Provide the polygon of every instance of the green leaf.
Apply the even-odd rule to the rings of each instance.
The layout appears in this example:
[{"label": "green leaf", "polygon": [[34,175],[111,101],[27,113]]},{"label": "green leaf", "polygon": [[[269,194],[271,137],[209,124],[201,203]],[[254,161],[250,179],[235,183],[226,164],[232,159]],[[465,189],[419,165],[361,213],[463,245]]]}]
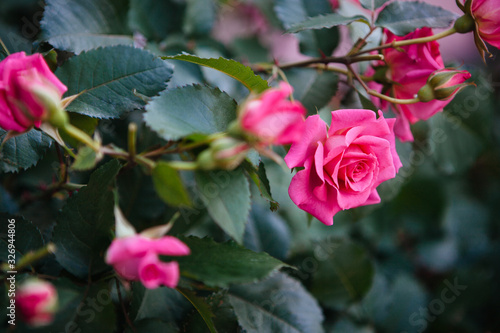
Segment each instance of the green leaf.
[{"label": "green leaf", "polygon": [[186,35],[195,36],[202,36],[209,35],[211,31],[216,18],[216,5],[215,1],[211,0],[187,0],[187,6],[185,15],[184,20],[183,30]]},{"label": "green leaf", "polygon": [[[0,213],[0,219],[2,222],[0,225],[0,258],[3,262],[7,262],[9,253],[8,250],[9,240],[14,240],[16,261],[18,261],[29,252],[41,249],[44,245],[44,241],[38,228],[29,221],[23,218],[23,217]],[[14,230],[13,238],[7,237],[10,235],[9,230]],[[14,228],[10,229],[8,224],[13,224]]]},{"label": "green leaf", "polygon": [[253,204],[248,223],[247,224],[244,237],[244,243],[246,247],[256,252],[266,252],[276,258],[282,260],[286,259],[289,251],[291,240],[291,233],[286,221],[282,219],[278,213],[272,212],[258,204]]},{"label": "green leaf", "polygon": [[176,140],[195,133],[208,134],[225,131],[228,125],[236,116],[236,102],[225,93],[216,88],[211,88],[206,86],[194,85],[162,91],[161,95],[154,98],[146,107],[146,111],[144,118],[147,125],[165,140]]},{"label": "green leaf", "polygon": [[426,27],[437,28],[446,28],[459,16],[440,7],[428,4],[424,2],[413,1],[403,2],[396,1],[389,4],[380,12],[376,21],[376,26],[385,27],[395,34],[401,36],[408,34],[418,28]]},{"label": "green leaf", "polygon": [[134,226],[136,230],[141,231],[146,228],[152,226],[147,222],[157,220],[166,210],[166,206],[163,200],[160,198],[155,189],[151,175],[145,175],[141,168],[125,169],[120,174],[117,179],[117,184],[119,192],[120,207],[125,216]]},{"label": "green leaf", "polygon": [[279,207],[279,203],[273,199],[269,182],[265,169],[264,163],[260,161],[257,168],[249,162],[245,161],[242,165],[252,181],[253,181],[258,188],[262,197],[270,202],[270,209],[275,212]]},{"label": "green leaf", "polygon": [[233,171],[196,172],[195,175],[196,182],[201,198],[213,220],[231,237],[241,244],[243,240],[244,231],[250,209],[251,198],[250,195],[249,182],[240,168]]},{"label": "green leaf", "polygon": [[379,8],[389,1],[391,0],[360,0],[360,4],[365,8],[373,11]]},{"label": "green leaf", "polygon": [[294,98],[300,101],[308,111],[309,115],[317,114],[317,111],[327,104],[333,97],[336,94],[338,86],[338,75],[331,72],[308,71],[300,70],[290,70],[287,74],[290,84],[295,88],[294,93]]},{"label": "green leaf", "polygon": [[330,28],[341,25],[347,25],[353,22],[362,22],[368,24],[370,23],[367,18],[361,15],[358,15],[350,17],[345,17],[339,14],[335,13],[330,14],[317,16],[308,18],[305,20],[294,24],[289,27],[286,32],[289,33],[295,33],[306,30],[315,29],[319,29]]},{"label": "green leaf", "polygon": [[260,93],[270,87],[266,81],[256,74],[248,67],[234,60],[221,58],[216,59],[212,58],[200,58],[196,56],[187,54],[179,54],[181,55],[161,57],[164,59],[180,60],[193,63],[220,71],[237,80],[247,87],[251,92]]},{"label": "green leaf", "polygon": [[438,113],[429,120],[433,134],[429,141],[430,149],[433,152],[432,157],[438,169],[447,174],[459,174],[465,172],[476,160],[484,147],[478,136],[467,128],[463,120],[449,113]]},{"label": "green leaf", "polygon": [[115,178],[122,165],[116,160],[112,160],[98,169],[91,175],[88,185],[80,190],[78,194],[69,199],[57,218],[57,224],[54,229],[52,240],[58,248],[56,259],[69,272],[80,278],[86,278],[91,274],[100,273],[110,268],[104,262],[104,254],[110,242],[110,231],[114,224],[113,204],[114,200],[111,188],[115,182]]},{"label": "green leaf", "polygon": [[77,171],[81,171],[93,169],[96,165],[98,161],[97,158],[95,151],[91,148],[87,146],[83,146],[85,147],[80,148],[76,157],[75,160],[71,166],[71,169]]},{"label": "green leaf", "polygon": [[[311,17],[332,13],[332,8],[328,1],[324,0],[275,0],[275,13],[282,23],[285,29],[289,29],[296,24],[305,21]],[[300,51],[305,54],[312,56],[320,56],[323,54],[330,55],[338,45],[340,39],[337,27],[326,30],[314,30],[301,31],[298,35],[300,43]]]},{"label": "green leaf", "polygon": [[128,0],[88,0],[84,1],[74,0],[47,0],[41,25],[43,33],[42,38],[58,49],[79,53],[102,46],[108,46],[124,44],[129,45],[133,45],[133,40],[126,26],[126,14],[128,7]]},{"label": "green leaf", "polygon": [[128,111],[142,107],[146,104],[137,94],[149,97],[155,96],[166,87],[166,83],[172,76],[172,67],[160,59],[155,58],[153,54],[143,50],[126,46],[114,46],[88,51],[72,58],[57,70],[56,74],[63,83],[67,85],[68,91],[65,96],[80,94],[68,107],[68,111],[72,111],[97,118],[115,118]]},{"label": "green leaf", "polygon": [[160,1],[154,0],[131,0],[128,18],[129,25],[132,30],[141,32],[145,37],[151,40],[162,41],[170,34],[179,31],[182,24],[185,8],[184,4],[174,0],[164,0]]},{"label": "green leaf", "polygon": [[155,333],[159,332],[164,333],[176,333],[180,332],[176,324],[172,322],[168,322],[157,319],[153,319],[151,320],[143,320],[133,323],[134,327],[134,331],[129,327],[126,328],[125,333]]},{"label": "green leaf", "polygon": [[158,319],[167,322],[174,323],[178,320],[184,317],[185,313],[193,308],[191,305],[177,290],[165,287],[161,287],[154,289],[147,289],[139,282],[134,282],[132,285],[132,292],[129,316],[133,322],[144,321],[154,319]]},{"label": "green leaf", "polygon": [[377,108],[374,104],[369,98],[362,94],[363,93],[358,92],[358,96],[360,100],[362,107],[365,109],[373,110],[375,112],[379,112],[377,111],[381,108]]},{"label": "green leaf", "polygon": [[374,268],[366,250],[358,245],[344,239],[332,239],[320,243],[320,247],[322,254],[318,263],[317,270],[313,273],[313,277],[310,289],[312,293],[318,300],[326,305],[335,309],[340,309],[344,308],[353,301],[358,300],[364,296],[370,289],[374,273]]},{"label": "green leaf", "polygon": [[163,161],[159,161],[153,170],[152,175],[155,188],[159,196],[168,204],[172,206],[191,206],[191,201],[180,176],[177,170],[168,165],[168,163]]},{"label": "green leaf", "polygon": [[322,327],[323,315],[321,310],[316,301],[305,289],[299,282],[282,273],[278,273],[263,281],[249,285],[234,286],[229,291],[229,299],[233,307],[239,322],[243,329],[248,333],[273,332],[307,333],[314,332],[320,333],[324,331]]},{"label": "green leaf", "polygon": [[[378,329],[377,331],[392,332],[417,332],[416,327],[421,328],[419,322],[424,321],[417,318],[426,318],[421,315],[421,309],[426,309],[429,304],[427,299],[425,290],[412,276],[400,273],[395,273],[392,267],[389,280],[382,275],[378,274],[373,287],[363,301],[362,311],[370,316],[370,321],[374,323]],[[420,314],[418,317],[413,314]]]},{"label": "green leaf", "polygon": [[0,128],[0,140],[3,144],[0,149],[0,170],[3,172],[16,172],[22,169],[26,169],[36,165],[39,160],[42,159],[45,153],[52,143],[52,139],[41,131],[34,129],[28,132],[12,138],[7,141],[3,142],[5,138],[7,132]]},{"label": "green leaf", "polygon": [[188,299],[198,312],[205,322],[208,328],[211,333],[218,333],[215,327],[212,319],[214,316],[210,307],[203,299],[199,297],[193,292],[187,289],[177,288],[178,291],[187,299]]},{"label": "green leaf", "polygon": [[191,255],[183,257],[174,257],[179,264],[182,275],[186,277],[201,281],[207,286],[216,287],[226,287],[233,284],[248,283],[254,282],[264,278],[275,271],[286,265],[282,262],[272,257],[266,253],[257,253],[247,249],[231,241],[224,243],[218,243],[211,239],[207,238],[201,239],[193,236],[180,238],[191,250]]}]

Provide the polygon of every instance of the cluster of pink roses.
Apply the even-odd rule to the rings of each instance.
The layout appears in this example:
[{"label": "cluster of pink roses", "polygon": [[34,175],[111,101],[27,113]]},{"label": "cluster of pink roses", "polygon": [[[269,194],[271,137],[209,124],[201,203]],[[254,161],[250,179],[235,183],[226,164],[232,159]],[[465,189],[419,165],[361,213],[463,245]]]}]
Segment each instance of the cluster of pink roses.
[{"label": "cluster of pink roses", "polygon": [[395,176],[401,164],[395,148],[394,129],[394,119],[385,119],[381,112],[377,115],[372,110],[333,110],[331,126],[327,130],[327,124],[316,115],[305,118],[306,110],[299,102],[292,102],[287,99],[292,93],[292,87],[282,82],[279,87],[268,89],[260,98],[247,103],[240,114],[240,127],[250,136],[263,145],[293,144],[284,160],[290,168],[300,167],[304,168],[295,175],[289,188],[289,195],[294,203],[317,218],[326,225],[333,225],[333,217],[337,211],[380,202],[376,187],[381,183]]},{"label": "cluster of pink roses", "polygon": [[[435,41],[425,43],[408,45],[397,48],[388,48],[383,50],[384,61],[379,62],[366,73],[372,75],[378,72],[384,74],[382,78],[374,76],[381,83],[373,82],[368,83],[371,87],[391,97],[399,99],[411,99],[418,95],[419,91],[434,75],[445,72],[453,74],[439,87],[432,87],[432,90],[447,87],[455,87],[444,96],[432,96],[428,101],[411,104],[394,104],[396,115],[395,134],[403,141],[414,141],[410,128],[410,123],[414,123],[420,120],[427,120],[445,107],[462,87],[465,80],[470,79],[470,74],[466,71],[444,69],[444,64],[439,49],[439,43]],[[432,29],[428,28],[421,28],[402,37],[394,35],[389,31],[385,31],[385,43],[433,36]],[[375,103],[383,109],[387,109],[388,102],[373,98]]]}]

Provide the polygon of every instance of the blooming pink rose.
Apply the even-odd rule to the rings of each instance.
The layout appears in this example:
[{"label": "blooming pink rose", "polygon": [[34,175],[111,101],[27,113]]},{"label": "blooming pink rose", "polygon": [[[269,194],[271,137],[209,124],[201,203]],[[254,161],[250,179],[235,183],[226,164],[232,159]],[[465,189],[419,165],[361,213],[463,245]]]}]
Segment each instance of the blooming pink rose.
[{"label": "blooming pink rose", "polygon": [[13,130],[19,132],[23,132],[34,126],[39,127],[43,119],[48,113],[47,107],[41,100],[36,97],[34,91],[44,91],[45,94],[51,96],[56,100],[60,100],[63,94],[67,91],[67,87],[52,73],[41,54],[35,54],[27,57],[24,52],[20,52],[10,55],[0,62],[0,127],[6,130]]},{"label": "blooming pink rose", "polygon": [[274,145],[291,144],[301,139],[304,126],[304,118],[306,114],[306,110],[300,102],[293,102],[288,99],[294,89],[288,83],[281,82],[279,88],[271,88],[267,90],[258,98],[250,101],[245,104],[240,116],[240,125],[243,131],[252,136],[260,143],[264,145],[276,144]]},{"label": "blooming pink rose", "polygon": [[39,280],[28,280],[19,287],[15,295],[16,308],[19,312],[21,319],[31,326],[41,326],[50,324],[53,319],[53,315],[57,306],[57,293],[53,285],[47,282]]},{"label": "blooming pink rose", "polygon": [[472,14],[474,18],[477,23],[478,32],[481,38],[490,44],[500,49],[500,0],[472,0],[471,9]]},{"label": "blooming pink rose", "polygon": [[284,160],[290,168],[305,167],[292,178],[289,190],[290,199],[300,208],[311,214],[326,225],[333,225],[333,216],[339,211],[364,205],[379,203],[380,201],[376,188],[382,182],[395,177],[396,173],[402,165],[396,151],[393,127],[395,119],[385,119],[380,110],[378,120],[374,111],[359,109],[332,111],[332,121],[329,129],[324,121],[318,115],[307,117],[305,132],[303,139],[292,145]]},{"label": "blooming pink rose", "polygon": [[[403,46],[397,49],[392,48],[384,49],[383,53],[388,69],[386,75],[388,80],[393,81],[390,90],[382,92],[387,95],[399,99],[411,99],[415,98],[419,90],[426,84],[429,77],[432,73],[443,68],[444,66],[439,49],[439,45],[437,41],[432,42]],[[413,136],[410,129],[410,123],[414,123],[420,120],[426,120],[444,108],[451,100],[451,98],[447,100],[433,100],[425,103],[421,102],[412,104],[396,104],[396,121],[394,129],[396,135],[403,141],[413,141]],[[402,37],[397,36],[386,30],[386,44],[394,41],[405,40],[430,36],[433,34],[431,28],[422,28]],[[371,82],[370,86],[375,89],[381,91],[382,85]],[[463,79],[462,83],[470,76],[465,75],[461,76],[457,76],[456,79]],[[379,105],[386,110],[387,102],[382,101]],[[372,70],[367,74],[374,73]]]},{"label": "blooming pink rose", "polygon": [[158,260],[158,255],[178,256],[182,256],[190,254],[190,249],[182,242],[176,238],[171,236],[164,236],[157,239],[149,238],[139,234],[122,238],[117,238],[113,241],[106,254],[106,263],[111,264],[119,275],[128,280],[137,281],[141,281],[146,288],[156,288],[160,285],[165,285],[171,288],[175,287],[179,279],[179,268],[176,262],[165,263]]}]

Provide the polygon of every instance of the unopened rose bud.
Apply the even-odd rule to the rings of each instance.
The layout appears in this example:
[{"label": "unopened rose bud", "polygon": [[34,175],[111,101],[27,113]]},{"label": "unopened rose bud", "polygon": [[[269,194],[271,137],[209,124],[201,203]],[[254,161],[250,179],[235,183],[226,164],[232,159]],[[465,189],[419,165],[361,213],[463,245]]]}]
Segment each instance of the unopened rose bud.
[{"label": "unopened rose bud", "polygon": [[432,73],[429,77],[426,84],[419,91],[417,95],[421,102],[428,102],[434,99],[441,100],[448,100],[454,97],[459,91],[472,83],[463,83],[472,76],[465,70],[441,69]]},{"label": "unopened rose bud", "polygon": [[294,89],[287,83],[281,82],[278,88],[271,88],[265,91],[257,98],[253,98],[246,102],[240,110],[238,119],[239,127],[247,140],[257,146],[261,146],[291,144],[298,141],[302,138],[304,126],[304,122],[307,111],[301,103],[296,101],[292,101],[289,99]]},{"label": "unopened rose bud", "polygon": [[21,319],[29,325],[35,327],[47,325],[51,323],[57,307],[57,301],[58,299],[56,290],[53,285],[48,282],[36,279],[30,279],[25,282],[18,288],[15,299],[16,307],[19,312]]},{"label": "unopened rose bud", "polygon": [[249,147],[246,143],[230,137],[224,137],[216,140],[211,143],[209,148],[204,151],[198,156],[197,163],[200,168],[206,170],[220,169],[231,170],[236,168],[244,159],[248,151]]},{"label": "unopened rose bud", "polygon": [[[60,82],[58,78],[52,73],[41,54],[36,54],[28,56],[23,52],[19,52],[10,55],[0,62],[0,105],[4,105],[0,110],[0,127],[6,130],[12,130],[18,132],[25,132],[34,126],[39,127],[42,121],[51,118],[51,110],[57,110],[61,109],[60,102],[62,96],[67,90],[66,86]],[[57,123],[64,122],[64,119],[58,119]]]}]

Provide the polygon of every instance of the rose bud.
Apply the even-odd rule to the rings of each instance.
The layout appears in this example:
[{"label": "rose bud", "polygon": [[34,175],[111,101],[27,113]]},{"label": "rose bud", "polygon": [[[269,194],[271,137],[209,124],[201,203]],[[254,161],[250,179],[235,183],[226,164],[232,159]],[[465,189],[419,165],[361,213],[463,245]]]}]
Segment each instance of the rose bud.
[{"label": "rose bud", "polygon": [[472,76],[468,71],[464,70],[442,69],[432,73],[429,77],[426,84],[419,91],[417,95],[421,102],[428,102],[435,99],[442,101],[451,99],[461,90],[467,86],[471,85],[473,83],[463,83]]},{"label": "rose bud", "polygon": [[51,323],[57,307],[57,292],[53,285],[48,282],[36,279],[29,279],[20,286],[17,291],[15,297],[16,307],[19,312],[21,319],[29,325],[34,327],[47,325]]},{"label": "rose bud", "polygon": [[257,98],[246,102],[239,114],[239,129],[244,132],[249,141],[261,146],[291,144],[301,139],[304,127],[304,118],[306,114],[306,110],[300,102],[293,102],[288,99],[294,89],[288,84],[281,81],[279,88],[270,88]]},{"label": "rose bud", "polygon": [[197,163],[200,168],[206,170],[220,169],[233,170],[244,160],[249,150],[249,147],[247,143],[230,137],[223,137],[213,141],[210,145],[209,148],[200,153],[197,159]]},{"label": "rose bud", "polygon": [[378,119],[373,111],[360,109],[350,109],[333,111],[330,129],[318,115],[308,117],[305,124],[306,128],[302,140],[292,145],[284,160],[289,168],[304,167],[292,179],[289,189],[290,198],[300,208],[311,214],[326,225],[332,225],[334,215],[341,210],[378,203],[380,199],[376,188],[383,182],[394,177],[402,165],[395,148],[394,124],[396,119],[385,119],[380,110]]},{"label": "rose bud", "polygon": [[23,132],[29,130],[32,126],[39,127],[42,121],[49,118],[51,112],[57,112],[61,110],[61,99],[63,94],[67,91],[67,87],[52,73],[41,54],[35,54],[27,57],[24,51],[7,56],[4,60],[0,62],[0,127],[6,130],[12,130],[18,132]]}]

